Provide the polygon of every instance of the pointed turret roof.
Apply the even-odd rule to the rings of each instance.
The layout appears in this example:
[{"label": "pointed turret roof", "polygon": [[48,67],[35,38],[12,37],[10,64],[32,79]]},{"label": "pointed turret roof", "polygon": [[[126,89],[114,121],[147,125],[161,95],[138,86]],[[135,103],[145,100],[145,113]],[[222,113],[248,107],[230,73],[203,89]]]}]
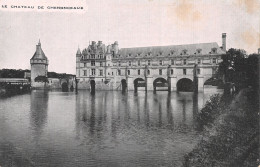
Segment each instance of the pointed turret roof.
[{"label": "pointed turret roof", "polygon": [[81,55],[81,52],[79,46],[76,54],[78,55]]},{"label": "pointed turret roof", "polygon": [[38,59],[47,60],[47,58],[44,53],[41,47],[41,44],[40,39],[38,45],[36,45],[36,50],[32,58],[33,59]]}]

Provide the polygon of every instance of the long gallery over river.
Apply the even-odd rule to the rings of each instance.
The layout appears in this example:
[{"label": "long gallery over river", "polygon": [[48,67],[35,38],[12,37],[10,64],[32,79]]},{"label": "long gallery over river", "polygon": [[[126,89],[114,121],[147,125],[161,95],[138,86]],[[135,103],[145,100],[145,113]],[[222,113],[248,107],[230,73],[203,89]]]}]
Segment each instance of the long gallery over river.
[{"label": "long gallery over river", "polygon": [[[110,45],[106,46],[100,41],[97,43],[94,41],[86,48],[81,51],[79,47],[76,54],[76,81],[73,77],[66,80],[57,80],[48,78],[48,87],[53,87],[57,81],[56,87],[61,87],[65,83],[67,87],[77,87],[78,89],[103,90],[136,90],[157,90],[180,91],[192,91],[194,90],[203,91],[204,82],[213,77],[217,70],[218,64],[222,61],[221,56],[226,54],[226,33],[222,33],[222,45],[220,48],[216,42],[210,43],[206,43],[179,45],[143,47],[129,48],[123,48],[119,49],[119,45],[117,41]],[[36,52],[30,61],[31,63],[31,82],[32,88],[41,88],[46,87],[46,83],[37,82],[37,79],[43,77],[47,78],[48,66],[49,62],[41,47],[40,41],[36,48]]]}]

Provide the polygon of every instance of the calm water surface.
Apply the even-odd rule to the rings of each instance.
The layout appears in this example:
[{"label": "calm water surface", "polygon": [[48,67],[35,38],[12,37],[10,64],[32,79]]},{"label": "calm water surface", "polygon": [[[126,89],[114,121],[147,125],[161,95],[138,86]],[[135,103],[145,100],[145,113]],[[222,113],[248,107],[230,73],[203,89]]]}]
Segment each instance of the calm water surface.
[{"label": "calm water surface", "polygon": [[199,138],[199,132],[196,127],[197,123],[195,117],[199,110],[205,103],[213,93],[203,93],[199,94],[197,99],[193,97],[193,93],[157,92],[157,94],[141,92],[136,93],[132,92],[124,93],[113,91],[106,91],[98,92],[93,96],[87,91],[79,91],[78,95],[73,92],[43,91],[34,91],[30,94],[16,96],[4,99],[0,99],[0,146],[8,143],[13,151],[32,162],[36,166],[113,166],[180,166],[182,162],[184,154],[192,150]]}]

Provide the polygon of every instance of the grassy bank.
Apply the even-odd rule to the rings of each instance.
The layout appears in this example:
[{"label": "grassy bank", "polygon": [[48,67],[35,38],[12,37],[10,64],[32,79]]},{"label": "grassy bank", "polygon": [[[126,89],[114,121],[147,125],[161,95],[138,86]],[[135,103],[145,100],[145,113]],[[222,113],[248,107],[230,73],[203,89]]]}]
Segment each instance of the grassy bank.
[{"label": "grassy bank", "polygon": [[259,165],[257,161],[259,157],[258,153],[259,143],[259,120],[258,122],[259,114],[259,98],[258,91],[251,89],[243,89],[233,99],[231,103],[219,96],[213,96],[201,111],[198,118],[203,125],[204,130],[202,139],[193,150],[193,151],[185,155],[185,159],[183,166],[187,167],[222,166],[220,167],[231,166],[250,166],[255,167]]}]

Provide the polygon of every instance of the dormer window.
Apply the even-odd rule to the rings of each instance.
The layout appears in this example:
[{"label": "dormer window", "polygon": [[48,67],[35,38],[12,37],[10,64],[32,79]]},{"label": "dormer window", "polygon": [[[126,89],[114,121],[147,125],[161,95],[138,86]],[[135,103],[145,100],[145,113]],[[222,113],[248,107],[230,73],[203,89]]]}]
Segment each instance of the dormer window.
[{"label": "dormer window", "polygon": [[197,53],[200,54],[201,54],[202,49],[197,49]]},{"label": "dormer window", "polygon": [[185,56],[187,54],[187,50],[185,49],[182,51]]},{"label": "dormer window", "polygon": [[212,54],[217,53],[217,48],[212,48],[211,51],[211,53],[214,53]]},{"label": "dormer window", "polygon": [[159,54],[162,55],[162,51],[160,51]]},{"label": "dormer window", "polygon": [[149,57],[151,54],[151,52],[148,52]]},{"label": "dormer window", "polygon": [[174,49],[173,51],[172,49],[170,53],[173,55],[174,53]]}]

